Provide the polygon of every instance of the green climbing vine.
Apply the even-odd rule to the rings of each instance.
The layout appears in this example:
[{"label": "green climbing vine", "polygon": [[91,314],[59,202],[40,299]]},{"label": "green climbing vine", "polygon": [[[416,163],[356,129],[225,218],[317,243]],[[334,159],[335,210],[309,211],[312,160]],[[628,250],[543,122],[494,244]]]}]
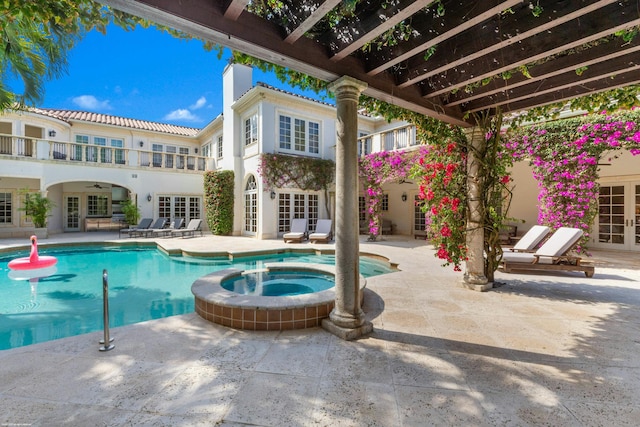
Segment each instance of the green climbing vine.
[{"label": "green climbing vine", "polygon": [[218,235],[228,235],[233,231],[234,191],[234,172],[230,170],[222,171],[210,171],[205,173],[204,178],[204,185],[205,201],[207,217],[207,223],[212,233]]}]

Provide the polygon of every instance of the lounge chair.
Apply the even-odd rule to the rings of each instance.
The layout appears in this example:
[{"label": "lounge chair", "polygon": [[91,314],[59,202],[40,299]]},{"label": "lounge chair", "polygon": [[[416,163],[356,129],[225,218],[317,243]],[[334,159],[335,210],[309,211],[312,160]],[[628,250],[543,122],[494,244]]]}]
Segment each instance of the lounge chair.
[{"label": "lounge chair", "polygon": [[561,227],[538,249],[534,253],[516,252],[504,252],[501,264],[504,272],[510,272],[518,270],[535,271],[548,271],[552,270],[569,271],[583,271],[588,278],[594,276],[594,267],[591,263],[585,262],[579,257],[568,254],[581,239],[583,235],[583,231],[575,228]]},{"label": "lounge chair", "polygon": [[179,236],[183,238],[189,236],[194,237],[197,232],[201,237],[203,234],[201,227],[202,227],[202,219],[191,219],[186,228],[179,229],[175,229],[171,231],[171,236],[174,237]]},{"label": "lounge chair", "polygon": [[283,235],[283,239],[285,243],[290,242],[295,242],[300,243],[307,238],[307,218],[298,218],[292,220],[291,227],[289,232]]},{"label": "lounge chair", "polygon": [[159,229],[152,230],[152,237],[165,237],[170,235],[175,230],[183,229],[185,220],[184,218],[175,218],[173,222],[167,227]]},{"label": "lounge chair", "polygon": [[145,230],[141,230],[132,234],[139,235],[142,237],[149,237],[164,230],[167,225],[169,221],[168,218],[160,217],[154,222],[152,226]]},{"label": "lounge chair", "polygon": [[332,237],[332,233],[331,229],[332,225],[332,219],[319,219],[316,224],[316,228],[315,232],[310,234],[309,237],[310,242],[319,242],[328,243]]},{"label": "lounge chair", "polygon": [[119,239],[122,235],[123,234],[128,234],[130,238],[131,237],[133,232],[134,233],[135,233],[141,230],[145,230],[150,228],[153,222],[153,218],[142,218],[138,225],[134,227],[126,228],[119,230]]},{"label": "lounge chair", "polygon": [[513,247],[508,249],[509,251],[516,252],[535,252],[538,246],[543,240],[550,232],[550,228],[548,226],[538,225],[534,225],[525,233]]}]

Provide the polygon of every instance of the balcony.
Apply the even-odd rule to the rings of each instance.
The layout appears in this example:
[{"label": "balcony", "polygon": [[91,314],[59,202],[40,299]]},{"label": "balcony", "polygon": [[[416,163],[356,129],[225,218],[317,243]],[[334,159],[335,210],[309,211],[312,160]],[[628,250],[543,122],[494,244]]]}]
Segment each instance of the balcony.
[{"label": "balcony", "polygon": [[401,150],[413,147],[421,144],[416,139],[416,131],[414,125],[406,125],[400,127],[373,134],[366,135],[358,138],[358,155],[362,156],[376,152]]},{"label": "balcony", "polygon": [[146,151],[142,150],[75,143],[33,139],[20,136],[0,135],[0,158],[6,156],[29,158],[38,161],[52,160],[58,162],[67,162],[71,164],[99,164],[106,167],[113,166],[127,166],[140,169],[159,169],[198,173],[208,170],[208,158],[199,156],[182,154]]}]

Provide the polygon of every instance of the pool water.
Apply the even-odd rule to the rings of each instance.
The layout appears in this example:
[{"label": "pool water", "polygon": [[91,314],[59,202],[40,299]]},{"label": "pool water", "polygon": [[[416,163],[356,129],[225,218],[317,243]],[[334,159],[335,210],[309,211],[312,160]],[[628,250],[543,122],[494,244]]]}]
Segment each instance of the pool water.
[{"label": "pool water", "polygon": [[231,278],[223,281],[220,285],[226,290],[244,295],[265,296],[290,296],[318,292],[329,289],[335,286],[334,276],[317,272],[274,271],[260,271],[258,272],[252,272]]},{"label": "pool water", "polygon": [[[49,248],[39,247],[39,254],[56,256],[58,260],[56,272],[52,276],[30,280],[13,280],[9,278],[8,262],[14,258],[28,256],[28,251],[0,254],[0,350],[18,347],[79,334],[102,330],[103,326],[102,315],[103,269],[108,271],[110,315],[110,326],[115,327],[194,311],[194,299],[190,289],[196,279],[211,272],[227,268],[235,268],[243,270],[264,270],[264,263],[283,262],[299,262],[335,264],[335,256],[288,253],[284,254],[241,258],[231,261],[227,258],[205,258],[170,256],[156,249],[107,247],[73,248]],[[392,271],[385,263],[369,258],[361,258],[360,265],[361,274],[366,277],[387,273]]]}]

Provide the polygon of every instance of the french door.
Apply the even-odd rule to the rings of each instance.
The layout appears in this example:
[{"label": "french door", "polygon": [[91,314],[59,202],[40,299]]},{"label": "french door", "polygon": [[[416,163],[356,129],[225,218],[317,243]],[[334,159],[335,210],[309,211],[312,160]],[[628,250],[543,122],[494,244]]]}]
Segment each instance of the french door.
[{"label": "french door", "polygon": [[291,219],[306,218],[309,232],[314,232],[317,221],[319,217],[319,198],[317,194],[297,193],[278,193],[278,231],[279,235],[288,232],[290,229]]},{"label": "french door", "polygon": [[631,250],[640,251],[640,182],[602,184],[600,188],[598,212],[594,232],[594,247],[609,249]]},{"label": "french door", "polygon": [[80,201],[81,199],[79,195],[64,195],[64,209],[63,216],[64,214],[63,227],[65,232],[72,232],[81,230],[80,218],[80,207],[81,209]]}]

